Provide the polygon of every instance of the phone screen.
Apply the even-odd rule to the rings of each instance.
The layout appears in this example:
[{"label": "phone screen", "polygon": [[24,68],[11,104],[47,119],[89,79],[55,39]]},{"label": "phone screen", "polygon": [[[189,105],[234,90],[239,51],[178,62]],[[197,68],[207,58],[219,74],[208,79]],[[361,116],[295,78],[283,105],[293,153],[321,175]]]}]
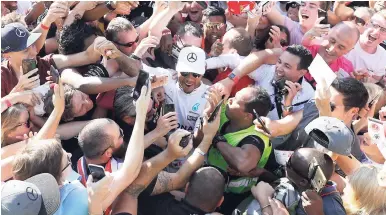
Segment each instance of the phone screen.
[{"label": "phone screen", "polygon": [[164,104],[162,108],[162,116],[165,115],[170,112],[175,112],[175,108],[174,104]]},{"label": "phone screen", "polygon": [[[26,59],[22,60],[22,66],[23,74],[25,74],[37,68],[37,64],[35,59]],[[38,74],[36,73],[30,76],[31,77],[35,76]]]},{"label": "phone screen", "polygon": [[53,82],[57,84],[59,81],[60,76],[58,71],[52,64],[50,67],[50,75],[52,76],[53,80]]},{"label": "phone screen", "polygon": [[104,177],[105,177],[105,170],[103,166],[96,165],[90,164],[88,166],[89,170],[93,177],[94,182],[96,182],[100,180]]},{"label": "phone screen", "polygon": [[222,104],[224,100],[223,99],[221,100],[220,101],[215,108],[208,120],[209,123],[215,120],[215,118],[217,115],[218,111],[219,111]]},{"label": "phone screen", "polygon": [[136,82],[136,85],[133,92],[133,97],[136,101],[138,99],[141,94],[141,90],[143,86],[148,84],[149,78],[149,73],[146,72],[142,70],[140,70],[139,73],[138,78]]},{"label": "phone screen", "polygon": [[319,9],[318,10],[318,15],[319,19],[321,17],[325,17],[323,18],[325,19],[321,20],[320,24],[328,24],[328,19],[327,12],[325,10]]}]

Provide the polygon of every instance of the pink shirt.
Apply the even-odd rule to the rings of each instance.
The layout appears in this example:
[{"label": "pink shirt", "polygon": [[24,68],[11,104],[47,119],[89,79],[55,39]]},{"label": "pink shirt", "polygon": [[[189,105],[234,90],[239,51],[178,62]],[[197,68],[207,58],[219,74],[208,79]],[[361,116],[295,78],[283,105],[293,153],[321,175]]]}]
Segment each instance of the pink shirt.
[{"label": "pink shirt", "polygon": [[[338,77],[342,78],[343,77],[349,77],[350,75],[354,70],[353,64],[348,59],[343,56],[342,56],[337,59],[329,64],[330,67],[333,72],[337,73]],[[314,58],[318,52],[320,45],[313,45],[311,46],[305,46],[311,53]],[[316,83],[309,72],[305,76],[306,80],[310,82],[314,86],[316,86]]]}]

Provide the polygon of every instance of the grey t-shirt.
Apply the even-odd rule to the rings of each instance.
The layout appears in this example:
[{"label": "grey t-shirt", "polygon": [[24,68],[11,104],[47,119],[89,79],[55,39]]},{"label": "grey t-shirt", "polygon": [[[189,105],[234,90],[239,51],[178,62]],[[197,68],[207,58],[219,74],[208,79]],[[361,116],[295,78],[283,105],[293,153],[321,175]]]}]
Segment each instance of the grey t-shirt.
[{"label": "grey t-shirt", "polygon": [[[297,149],[302,147],[315,148],[317,143],[305,132],[305,128],[310,122],[319,117],[319,113],[317,108],[314,102],[311,102],[304,105],[303,113],[303,117],[301,121],[300,121],[298,125],[292,133],[286,136],[276,138],[272,141],[276,149],[282,150],[293,151]],[[352,146],[351,152],[359,161],[362,160],[363,153],[360,149],[360,145],[359,139],[355,136],[354,143]]]}]

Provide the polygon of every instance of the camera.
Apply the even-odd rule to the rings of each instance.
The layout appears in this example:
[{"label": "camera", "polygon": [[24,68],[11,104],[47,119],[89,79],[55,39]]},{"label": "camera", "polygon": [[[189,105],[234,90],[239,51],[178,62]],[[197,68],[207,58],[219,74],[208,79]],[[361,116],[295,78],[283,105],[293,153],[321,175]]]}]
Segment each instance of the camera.
[{"label": "camera", "polygon": [[281,79],[277,80],[273,82],[273,86],[277,89],[279,95],[284,96],[282,95],[286,95],[288,94],[288,90],[285,88],[286,84],[285,85],[286,80],[284,79]]}]

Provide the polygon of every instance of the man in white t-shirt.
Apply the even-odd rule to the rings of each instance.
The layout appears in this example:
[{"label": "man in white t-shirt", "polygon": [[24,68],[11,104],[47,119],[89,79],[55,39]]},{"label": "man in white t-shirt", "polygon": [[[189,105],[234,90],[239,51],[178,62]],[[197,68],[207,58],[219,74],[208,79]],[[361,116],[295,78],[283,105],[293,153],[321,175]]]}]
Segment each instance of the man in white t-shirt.
[{"label": "man in white t-shirt", "polygon": [[206,96],[206,92],[209,86],[202,83],[201,79],[205,71],[205,60],[206,56],[204,51],[200,48],[191,46],[193,47],[186,47],[181,50],[179,55],[176,67],[177,74],[177,78],[173,77],[173,71],[158,67],[156,68],[149,67],[144,65],[144,70],[151,74],[168,75],[168,83],[164,86],[165,92],[165,104],[174,104],[178,119],[178,128],[186,130],[190,132],[194,131],[197,119],[202,116],[202,113],[207,102]]},{"label": "man in white t-shirt", "polygon": [[386,39],[386,9],[374,14],[367,25],[365,30],[363,34],[362,33],[359,40],[356,44],[353,50],[350,51],[346,56],[347,59],[351,61],[353,65],[356,72],[353,74],[359,75],[363,75],[367,73],[370,77],[370,82],[379,82],[386,74],[386,50],[379,45]]},{"label": "man in white t-shirt", "polygon": [[[308,68],[313,60],[312,54],[304,46],[298,45],[294,45],[287,47],[277,60],[276,65],[263,64],[247,75],[256,82],[254,84],[260,86],[266,90],[270,96],[272,103],[274,104],[273,107],[267,116],[271,119],[279,119],[291,113],[303,109],[305,103],[314,97],[314,90],[310,84],[302,77],[308,72]],[[207,64],[208,68],[220,65],[233,68],[240,63],[240,56],[236,55],[220,55],[220,56],[208,59]],[[285,79],[285,84],[284,88],[289,92],[283,94],[279,92],[278,88],[272,84],[281,79]],[[227,77],[237,83],[239,78],[238,78],[233,72]]]}]

